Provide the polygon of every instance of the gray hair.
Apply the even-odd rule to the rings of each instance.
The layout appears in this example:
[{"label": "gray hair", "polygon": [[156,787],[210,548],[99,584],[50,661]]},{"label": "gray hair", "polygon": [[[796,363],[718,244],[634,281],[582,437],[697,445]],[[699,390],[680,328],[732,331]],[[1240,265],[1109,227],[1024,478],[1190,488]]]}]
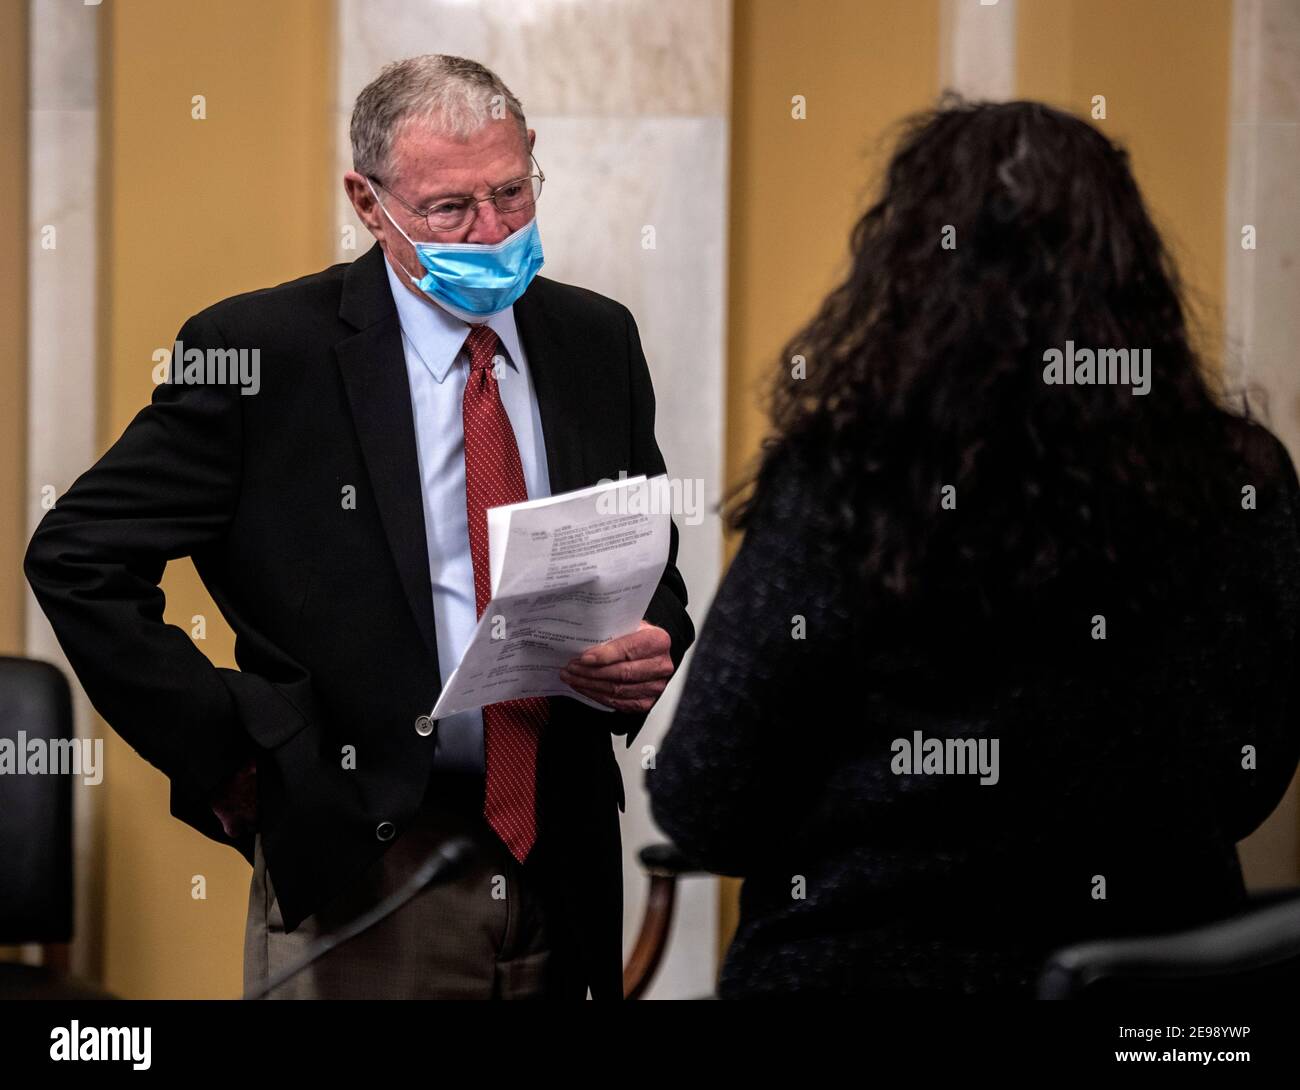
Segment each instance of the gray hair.
[{"label": "gray hair", "polygon": [[358,95],[352,112],[350,132],[354,170],[364,176],[373,176],[387,181],[393,142],[400,128],[411,120],[426,122],[438,132],[464,140],[490,121],[513,116],[526,144],[527,127],[521,103],[493,71],[473,60],[443,54],[427,54],[389,63]]}]

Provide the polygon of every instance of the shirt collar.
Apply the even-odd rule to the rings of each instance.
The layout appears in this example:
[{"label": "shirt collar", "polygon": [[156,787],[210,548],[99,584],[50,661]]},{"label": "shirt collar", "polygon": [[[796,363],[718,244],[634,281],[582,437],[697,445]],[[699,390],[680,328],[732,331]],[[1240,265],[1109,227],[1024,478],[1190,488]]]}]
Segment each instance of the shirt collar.
[{"label": "shirt collar", "polygon": [[[384,264],[402,330],[437,383],[443,382],[463,347],[471,325],[443,308],[433,299],[416,297],[402,283],[386,256]],[[509,366],[518,371],[521,349],[512,306],[491,316],[486,323],[497,334],[503,354]]]}]

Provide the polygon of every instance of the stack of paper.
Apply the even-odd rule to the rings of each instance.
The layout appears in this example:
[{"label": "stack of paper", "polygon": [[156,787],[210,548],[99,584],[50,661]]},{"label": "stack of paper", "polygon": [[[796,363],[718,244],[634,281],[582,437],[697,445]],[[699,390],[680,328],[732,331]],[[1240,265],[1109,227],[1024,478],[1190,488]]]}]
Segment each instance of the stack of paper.
[{"label": "stack of paper", "polygon": [[605,711],[609,707],[581,695],[559,678],[559,670],[588,647],[636,631],[667,563],[670,540],[670,514],[654,499],[667,493],[665,475],[648,480],[642,475],[544,498],[488,509],[491,598],[457,668],[446,681],[432,713],[433,719],[496,702],[527,697],[565,695]]}]

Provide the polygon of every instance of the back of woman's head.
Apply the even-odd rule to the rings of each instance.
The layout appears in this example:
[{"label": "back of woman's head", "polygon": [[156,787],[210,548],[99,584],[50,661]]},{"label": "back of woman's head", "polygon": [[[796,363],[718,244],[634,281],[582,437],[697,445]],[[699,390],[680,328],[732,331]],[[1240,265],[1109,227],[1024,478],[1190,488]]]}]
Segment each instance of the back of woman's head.
[{"label": "back of woman's head", "polygon": [[[1145,208],[1124,151],[1084,121],[1036,102],[969,103],[948,95],[937,109],[911,120],[885,174],[882,193],[852,230],[851,272],[786,348],[770,406],[774,425],[750,501],[730,507],[729,523],[744,527],[777,468],[793,455],[814,476],[829,520],[827,535],[846,565],[857,566],[877,604],[968,606],[983,614],[1012,608],[1075,576],[1112,585],[1129,604],[1159,590],[1169,565],[1150,578],[1164,548],[1197,532],[1208,513],[1235,494],[1240,473],[1226,452],[1231,432],[1191,342],[1177,271]],[[804,375],[788,361],[803,356]]]}]

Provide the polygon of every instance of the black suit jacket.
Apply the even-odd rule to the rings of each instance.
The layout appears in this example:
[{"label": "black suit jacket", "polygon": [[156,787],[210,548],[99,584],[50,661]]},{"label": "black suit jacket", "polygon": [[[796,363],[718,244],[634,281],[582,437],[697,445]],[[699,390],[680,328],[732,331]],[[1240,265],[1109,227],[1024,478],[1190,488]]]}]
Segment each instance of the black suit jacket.
[{"label": "black suit jacket", "polygon": [[[228,838],[206,800],[252,754],[258,762],[258,829],[287,930],[292,931],[386,850],[379,828],[391,822],[398,836],[417,811],[429,780],[433,740],[413,727],[434,706],[441,686],[412,410],[397,313],[378,244],[361,258],[288,283],[221,301],[187,320],[177,336],[185,348],[260,350],[260,391],[247,397],[237,385],[162,383],[115,444],[48,511],[28,547],[24,572],[95,709],[136,751],[170,777],[172,814],[253,861],[253,837]],[[618,476],[666,470],[654,436],[654,394],[635,323],[625,306],[595,293],[538,277],[515,305],[515,317],[535,384],[554,494]],[[539,855],[560,959],[585,976],[594,998],[621,998],[621,856],[618,813],[625,801],[610,732],[632,741],[646,716],[599,712],[569,698],[551,698],[552,715],[538,751]],[[188,555],[236,636],[236,670],[213,666],[183,629],[162,623],[164,597],[158,585],[167,560]],[[676,559],[678,534],[674,524],[668,564],[645,617],[669,632],[677,665],[694,637]],[[355,770],[343,769],[343,749],[355,746]]]}]

